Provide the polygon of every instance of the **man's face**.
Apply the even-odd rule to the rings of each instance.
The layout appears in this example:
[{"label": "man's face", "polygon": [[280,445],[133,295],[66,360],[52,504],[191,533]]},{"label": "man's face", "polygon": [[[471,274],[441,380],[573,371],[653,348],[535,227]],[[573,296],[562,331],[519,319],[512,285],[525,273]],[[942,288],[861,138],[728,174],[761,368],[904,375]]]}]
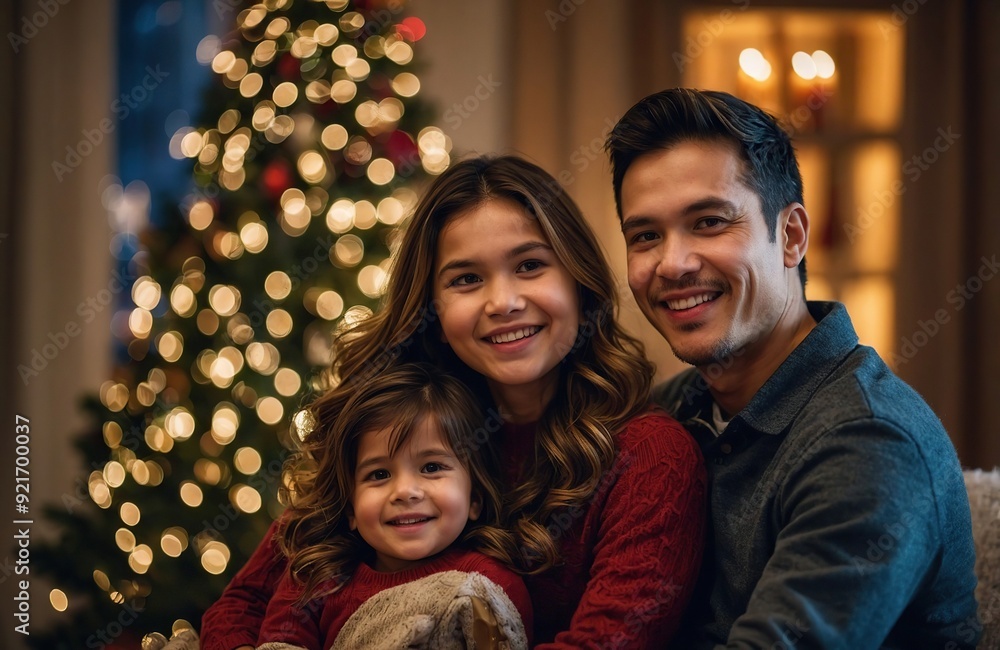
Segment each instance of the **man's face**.
[{"label": "man's face", "polygon": [[740,178],[743,167],[734,144],[708,141],[684,141],[664,150],[649,152],[636,159],[625,173],[621,189],[622,225],[626,242],[629,283],[639,307],[665,338],[678,358],[699,367],[724,360],[735,352],[763,354],[768,340],[780,322],[802,300],[796,267],[805,247],[790,252],[784,227],[788,220],[788,209],[779,214],[776,242],[770,241],[759,198]]}]

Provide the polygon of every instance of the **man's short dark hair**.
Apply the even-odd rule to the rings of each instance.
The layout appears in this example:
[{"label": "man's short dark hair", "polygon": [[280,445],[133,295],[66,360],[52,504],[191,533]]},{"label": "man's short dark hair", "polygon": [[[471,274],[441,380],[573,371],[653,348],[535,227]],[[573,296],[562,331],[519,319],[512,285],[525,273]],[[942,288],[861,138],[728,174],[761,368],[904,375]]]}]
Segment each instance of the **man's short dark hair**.
[{"label": "man's short dark hair", "polygon": [[[790,137],[773,116],[759,108],[727,93],[716,91],[702,91],[686,88],[675,88],[656,93],[639,101],[621,118],[610,134],[606,146],[611,161],[614,193],[618,216],[622,218],[621,191],[624,175],[636,158],[649,152],[664,150],[684,141],[720,141],[734,144],[743,163],[742,180],[759,198],[771,241],[775,241],[778,213],[793,201],[804,204],[801,174]],[[800,279],[804,288],[806,277],[804,257],[799,265]]]}]

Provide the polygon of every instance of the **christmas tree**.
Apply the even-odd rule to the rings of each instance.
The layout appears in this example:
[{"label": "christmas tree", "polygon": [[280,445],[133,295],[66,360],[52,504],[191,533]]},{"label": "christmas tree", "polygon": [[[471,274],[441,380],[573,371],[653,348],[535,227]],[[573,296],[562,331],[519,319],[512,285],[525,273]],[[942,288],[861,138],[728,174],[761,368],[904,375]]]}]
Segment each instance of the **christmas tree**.
[{"label": "christmas tree", "polygon": [[[136,647],[143,633],[169,632],[177,620],[194,625],[256,546],[281,508],[277,496],[297,412],[315,386],[319,370],[328,364],[331,334],[370,313],[380,295],[398,224],[416,200],[416,181],[447,168],[450,144],[441,130],[425,125],[426,110],[416,98],[421,85],[413,70],[414,45],[425,33],[421,20],[405,16],[399,0],[269,0],[236,8],[233,35],[203,39],[196,55],[219,76],[206,98],[204,125],[182,128],[169,143],[173,155],[193,161],[194,190],[175,207],[176,219],[144,234],[128,269],[134,280],[123,342],[129,359],[87,404],[96,426],[78,442],[88,466],[76,492],[46,510],[60,531],[58,539],[32,553],[38,570],[58,583],[50,596],[60,623],[42,634],[33,629],[29,643],[37,648]],[[236,0],[215,0],[232,8]]]}]

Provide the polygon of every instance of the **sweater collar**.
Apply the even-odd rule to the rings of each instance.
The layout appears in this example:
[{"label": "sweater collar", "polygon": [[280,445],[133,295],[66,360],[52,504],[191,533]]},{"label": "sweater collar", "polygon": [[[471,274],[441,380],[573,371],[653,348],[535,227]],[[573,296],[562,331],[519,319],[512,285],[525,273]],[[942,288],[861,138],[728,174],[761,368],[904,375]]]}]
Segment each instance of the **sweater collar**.
[{"label": "sweater collar", "polygon": [[858,337],[844,305],[838,302],[825,302],[809,301],[806,305],[817,324],[752,398],[750,402],[738,415],[752,428],[763,433],[774,435],[784,432],[824,381],[858,345]]},{"label": "sweater collar", "polygon": [[453,568],[458,557],[467,552],[459,547],[453,546],[433,558],[412,568],[394,572],[381,572],[377,571],[364,562],[360,563],[351,578],[359,588],[370,589],[372,594],[391,587],[406,583]]},{"label": "sweater collar", "polygon": [[[786,430],[822,383],[858,344],[858,338],[845,307],[842,303],[809,301],[806,306],[817,324],[777,369],[752,398],[749,404],[732,418],[731,422],[741,421],[752,429],[764,434],[777,435]],[[674,394],[669,409],[698,439],[703,448],[717,438],[712,416],[713,398],[706,382],[696,369],[690,367],[672,383],[679,388]]]}]

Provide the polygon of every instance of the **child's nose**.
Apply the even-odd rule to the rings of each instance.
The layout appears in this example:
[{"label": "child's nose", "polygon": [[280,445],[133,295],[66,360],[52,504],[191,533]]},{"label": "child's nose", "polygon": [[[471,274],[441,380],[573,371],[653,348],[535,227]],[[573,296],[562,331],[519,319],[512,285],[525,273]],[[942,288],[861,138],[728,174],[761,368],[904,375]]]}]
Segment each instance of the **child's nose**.
[{"label": "child's nose", "polygon": [[414,476],[405,475],[398,477],[394,483],[393,498],[394,501],[410,501],[419,500],[423,495],[423,491],[418,478]]}]

